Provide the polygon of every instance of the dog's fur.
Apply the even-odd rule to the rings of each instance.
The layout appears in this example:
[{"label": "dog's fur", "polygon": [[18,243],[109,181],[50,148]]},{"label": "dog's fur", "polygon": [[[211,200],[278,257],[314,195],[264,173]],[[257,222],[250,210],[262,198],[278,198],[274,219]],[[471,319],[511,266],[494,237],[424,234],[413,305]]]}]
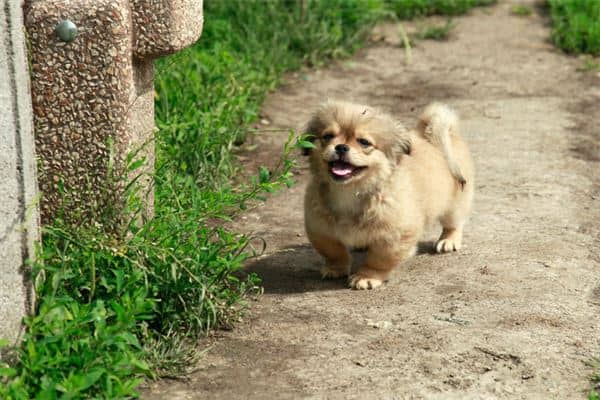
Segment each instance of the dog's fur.
[{"label": "dog's fur", "polygon": [[349,248],[367,248],[366,262],[349,279],[349,286],[356,289],[371,289],[381,285],[395,266],[414,254],[418,240],[429,223],[439,221],[444,229],[435,247],[437,252],[455,251],[461,247],[463,227],[470,211],[474,186],[473,165],[467,146],[458,134],[458,118],[452,110],[443,104],[433,103],[425,109],[415,129],[409,131],[388,115],[370,107],[338,101],[327,101],[317,111],[308,124],[306,131],[314,140],[315,148],[309,151],[312,178],[305,194],[305,226],[308,237],[314,248],[326,259],[322,272],[323,278],[337,278],[349,275],[351,260]]}]

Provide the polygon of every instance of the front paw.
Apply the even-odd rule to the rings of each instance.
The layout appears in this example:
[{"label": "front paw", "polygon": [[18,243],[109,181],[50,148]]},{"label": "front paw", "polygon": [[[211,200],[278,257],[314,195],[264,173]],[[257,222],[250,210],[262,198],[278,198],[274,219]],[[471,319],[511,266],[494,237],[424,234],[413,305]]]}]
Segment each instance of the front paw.
[{"label": "front paw", "polygon": [[461,246],[461,245],[460,241],[452,239],[453,238],[445,238],[447,239],[442,239],[437,242],[435,248],[436,252],[438,253],[442,253],[456,251],[460,250]]},{"label": "front paw", "polygon": [[321,270],[321,275],[323,279],[336,279],[348,276],[349,271],[349,267],[345,266],[346,267],[340,267],[336,266],[326,265]]},{"label": "front paw", "polygon": [[349,280],[349,284],[350,288],[358,290],[373,289],[377,288],[383,284],[383,280],[376,278],[364,276],[359,273],[357,273],[350,276]]}]

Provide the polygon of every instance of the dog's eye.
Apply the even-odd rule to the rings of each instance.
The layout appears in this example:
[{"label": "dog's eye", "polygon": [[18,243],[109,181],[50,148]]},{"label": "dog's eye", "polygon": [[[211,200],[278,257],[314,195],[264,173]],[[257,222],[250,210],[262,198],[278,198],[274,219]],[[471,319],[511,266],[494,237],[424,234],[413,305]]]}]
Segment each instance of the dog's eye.
[{"label": "dog's eye", "polygon": [[370,141],[366,139],[362,138],[357,139],[357,140],[360,145],[364,147],[368,147],[372,145]]},{"label": "dog's eye", "polygon": [[334,137],[335,136],[331,133],[327,133],[322,136],[322,140],[327,142],[333,139]]}]

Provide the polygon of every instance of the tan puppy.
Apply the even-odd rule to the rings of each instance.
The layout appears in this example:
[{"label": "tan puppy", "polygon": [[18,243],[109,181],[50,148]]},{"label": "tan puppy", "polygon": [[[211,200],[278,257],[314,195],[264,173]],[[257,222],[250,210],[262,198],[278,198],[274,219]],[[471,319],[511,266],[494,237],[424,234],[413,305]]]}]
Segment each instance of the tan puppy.
[{"label": "tan puppy", "polygon": [[326,259],[322,272],[323,278],[337,278],[349,275],[351,262],[349,248],[368,248],[366,262],[349,279],[349,286],[356,289],[371,289],[380,286],[387,278],[393,268],[415,253],[417,242],[428,224],[438,220],[444,228],[435,247],[437,252],[447,252],[460,249],[464,224],[470,211],[473,193],[473,164],[467,147],[458,134],[458,120],[454,112],[444,105],[435,103],[428,106],[422,115],[416,128],[409,131],[389,116],[370,107],[343,102],[329,101],[322,105],[309,122],[307,132],[313,135],[316,148],[309,151],[312,176],[305,195],[305,226],[308,237],[314,248]]}]

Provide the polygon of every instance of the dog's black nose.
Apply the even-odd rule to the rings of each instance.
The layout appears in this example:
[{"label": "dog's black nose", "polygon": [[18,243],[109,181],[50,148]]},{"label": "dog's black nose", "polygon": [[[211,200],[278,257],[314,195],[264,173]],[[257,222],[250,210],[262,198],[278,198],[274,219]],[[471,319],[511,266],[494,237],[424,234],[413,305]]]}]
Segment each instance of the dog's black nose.
[{"label": "dog's black nose", "polygon": [[339,144],[335,146],[335,152],[341,155],[347,153],[349,150],[349,146],[345,144]]}]

